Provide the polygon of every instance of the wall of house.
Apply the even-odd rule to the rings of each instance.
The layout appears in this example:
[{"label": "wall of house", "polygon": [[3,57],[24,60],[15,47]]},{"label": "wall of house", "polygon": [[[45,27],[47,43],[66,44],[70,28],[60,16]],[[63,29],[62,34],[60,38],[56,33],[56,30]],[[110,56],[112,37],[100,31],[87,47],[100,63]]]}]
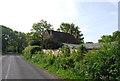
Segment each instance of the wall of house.
[{"label": "wall of house", "polygon": [[47,31],[43,34],[43,39],[46,40],[44,39],[49,39],[50,37],[49,33]]},{"label": "wall of house", "polygon": [[42,51],[46,54],[51,54],[49,53],[56,55],[60,54],[61,53],[60,50],[55,50],[47,49],[49,50],[43,49]]},{"label": "wall of house", "polygon": [[[56,55],[61,54],[61,51],[59,49],[55,50],[53,50],[47,49],[49,50],[43,49],[42,51],[46,54],[52,54]],[[75,49],[71,49],[70,51],[71,53],[78,50]]]}]

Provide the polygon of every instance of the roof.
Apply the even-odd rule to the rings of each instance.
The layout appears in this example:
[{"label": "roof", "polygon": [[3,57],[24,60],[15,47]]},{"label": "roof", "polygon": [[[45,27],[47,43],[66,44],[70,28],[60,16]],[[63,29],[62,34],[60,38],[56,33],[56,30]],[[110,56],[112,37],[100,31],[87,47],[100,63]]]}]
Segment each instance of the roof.
[{"label": "roof", "polygon": [[95,48],[96,49],[100,48],[100,46],[104,44],[100,43],[92,43],[94,44],[87,43],[89,44],[84,44],[84,45],[87,49],[91,49]]},{"label": "roof", "polygon": [[[99,49],[101,45],[104,45],[101,43],[95,43],[91,44],[90,43],[86,44],[83,44],[83,46],[87,49]],[[69,48],[74,49],[78,48],[79,44],[68,44]],[[66,44],[65,42],[64,44]]]},{"label": "roof", "polygon": [[47,33],[48,31],[49,36],[51,33],[52,37],[51,38],[57,39],[59,41],[63,43],[77,44],[77,42],[76,38],[72,35],[68,33],[56,31],[50,30],[46,30]]}]

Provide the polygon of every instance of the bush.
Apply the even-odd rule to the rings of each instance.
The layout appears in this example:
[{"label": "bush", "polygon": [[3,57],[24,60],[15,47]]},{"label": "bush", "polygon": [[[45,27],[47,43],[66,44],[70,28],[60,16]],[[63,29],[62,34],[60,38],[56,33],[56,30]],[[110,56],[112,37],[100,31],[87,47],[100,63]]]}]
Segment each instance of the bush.
[{"label": "bush", "polygon": [[[80,72],[79,72],[81,76],[84,76],[84,78],[95,79],[110,80],[120,80],[120,72],[119,74],[120,70],[120,45],[118,44],[105,44],[104,46],[99,49],[99,50],[94,52],[91,54],[87,54],[84,59],[81,63],[81,65],[80,63],[81,67]],[[82,74],[84,75],[81,75]]]},{"label": "bush", "polygon": [[[37,54],[35,54],[31,57],[35,57],[31,59],[28,59],[35,63],[36,63],[41,66],[48,70],[49,70],[57,74],[63,78],[66,79],[81,79],[81,81],[87,81],[92,80],[90,81],[99,80],[107,81],[114,80],[119,81],[120,77],[120,44],[104,44],[99,50],[95,50],[91,53],[83,54],[87,52],[82,52],[83,48],[83,46],[78,47],[77,52],[74,52],[70,53],[69,50],[68,45],[64,46],[66,47],[62,49],[62,54],[55,56],[51,54],[41,54],[41,52],[37,52]],[[29,57],[31,56],[27,57],[25,58],[31,58]]]},{"label": "bush", "polygon": [[29,46],[25,48],[23,52],[25,54],[33,54],[38,51],[41,51],[41,47],[39,46]]},{"label": "bush", "polygon": [[65,46],[60,49],[63,55],[66,56],[70,56],[70,49],[68,45],[66,44]]}]

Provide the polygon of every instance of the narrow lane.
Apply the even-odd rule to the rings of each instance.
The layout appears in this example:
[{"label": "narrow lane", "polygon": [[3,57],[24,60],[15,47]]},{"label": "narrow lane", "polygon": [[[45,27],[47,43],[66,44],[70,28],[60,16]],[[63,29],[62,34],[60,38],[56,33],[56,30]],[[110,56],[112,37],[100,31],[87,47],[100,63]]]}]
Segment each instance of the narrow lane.
[{"label": "narrow lane", "polygon": [[13,55],[7,55],[5,56],[1,56],[3,57],[2,60],[2,79],[57,79],[59,78],[55,76],[45,70],[43,70],[43,69],[32,64],[28,62],[23,59],[22,58],[21,56]]}]

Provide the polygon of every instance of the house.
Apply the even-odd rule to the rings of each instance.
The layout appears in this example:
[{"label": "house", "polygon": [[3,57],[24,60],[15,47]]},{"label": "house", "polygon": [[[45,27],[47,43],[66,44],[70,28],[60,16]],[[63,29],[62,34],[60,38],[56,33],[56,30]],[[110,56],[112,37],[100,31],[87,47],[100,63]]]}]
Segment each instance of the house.
[{"label": "house", "polygon": [[[56,31],[49,29],[46,30],[43,35],[43,40],[50,39],[54,39],[59,41],[60,42],[64,45],[67,43],[70,49],[75,49],[79,46],[78,39],[78,33],[80,32],[76,32],[76,36],[73,36],[72,34],[73,32],[71,27],[68,32],[69,33],[65,32],[62,32]],[[83,44],[83,46],[89,50],[94,49],[99,49],[101,45],[104,45],[101,43],[96,43],[90,44],[92,43],[86,43],[88,44]]]},{"label": "house", "polygon": [[61,32],[48,29],[44,32],[43,36],[43,40],[49,39],[53,39],[57,40],[62,43],[74,44],[78,44],[78,42],[77,38],[76,38],[72,35],[72,31],[71,29],[69,33],[65,32]]}]

